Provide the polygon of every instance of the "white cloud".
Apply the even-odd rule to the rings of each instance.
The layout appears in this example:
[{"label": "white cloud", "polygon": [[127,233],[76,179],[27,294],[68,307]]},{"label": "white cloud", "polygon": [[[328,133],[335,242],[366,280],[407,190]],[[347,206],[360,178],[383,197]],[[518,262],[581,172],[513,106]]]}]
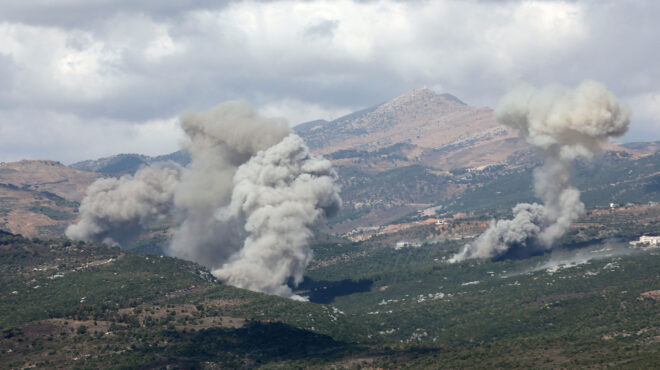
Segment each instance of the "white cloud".
[{"label": "white cloud", "polygon": [[[61,105],[68,105],[73,108],[86,102],[99,100],[118,89],[122,83],[122,71],[114,66],[119,59],[119,52],[100,40],[96,40],[88,33],[69,34],[60,29],[4,23],[0,25],[0,43],[4,52],[11,56],[18,68],[16,72],[12,100],[18,105],[29,106],[34,109],[52,108]],[[85,44],[69,42],[74,37],[85,40]]]},{"label": "white cloud", "polygon": [[646,141],[650,139],[659,140],[658,133],[660,133],[660,90],[654,91],[634,96],[627,101],[633,111],[633,121],[643,122],[643,125],[636,125],[632,126],[628,135],[631,140],[642,141]]},{"label": "white cloud", "polygon": [[[261,1],[228,2],[184,1],[173,4],[157,1],[25,1],[7,0],[0,7],[0,108],[5,110],[0,119],[22,116],[20,124],[30,128],[20,140],[26,146],[1,149],[3,160],[21,155],[84,159],[97,155],[93,147],[104,147],[107,137],[94,138],[91,133],[101,131],[114,138],[110,131],[129,132],[128,127],[151,127],[161,117],[175,117],[186,109],[204,109],[224,100],[243,99],[253,102],[264,114],[284,116],[293,124],[317,118],[329,118],[388,100],[415,87],[428,86],[453,94],[470,104],[493,106],[505,91],[522,80],[538,84],[557,82],[573,85],[586,78],[602,81],[625,101],[630,101],[635,113],[631,132],[648,132],[647,139],[660,139],[652,98],[660,82],[660,66],[656,62],[660,53],[653,48],[660,26],[654,17],[660,8],[657,2],[618,3],[551,1],[466,2],[462,1]],[[71,139],[39,136],[49,130],[46,126],[66,125],[73,121],[91,136],[84,138],[99,145],[82,144],[76,154],[70,153]],[[30,143],[48,141],[48,152]],[[1,121],[5,131],[17,122]],[[69,118],[43,120],[53,116]]]},{"label": "white cloud", "polygon": [[183,135],[176,118],[156,119],[141,123],[116,121],[104,119],[88,121],[84,121],[74,115],[54,112],[0,111],[0,159],[5,162],[23,159],[55,159],[67,164],[85,159],[96,158],[122,153],[136,153],[150,155],[167,154],[177,150]]},{"label": "white cloud", "polygon": [[342,108],[334,108],[322,106],[317,104],[304,102],[296,99],[289,98],[270,102],[260,108],[259,112],[262,116],[277,118],[283,118],[292,126],[302,123],[321,119],[329,121],[351,113],[358,109]]}]

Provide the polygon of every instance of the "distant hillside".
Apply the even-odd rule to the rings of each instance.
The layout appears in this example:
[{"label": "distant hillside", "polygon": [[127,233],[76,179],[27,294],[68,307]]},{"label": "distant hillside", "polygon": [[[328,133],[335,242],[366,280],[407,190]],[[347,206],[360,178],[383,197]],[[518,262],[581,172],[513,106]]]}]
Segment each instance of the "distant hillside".
[{"label": "distant hillside", "polygon": [[[416,215],[416,211],[434,208],[440,213],[473,212],[478,215],[492,214],[499,211],[508,212],[517,203],[523,201],[538,201],[532,190],[533,172],[533,161],[529,166],[519,167],[503,165],[494,165],[481,168],[465,168],[448,171],[440,171],[420,165],[411,165],[371,174],[355,167],[343,166],[338,168],[343,207],[337,216],[329,221],[331,227],[327,232],[344,233],[359,227],[383,225]],[[646,156],[634,156],[624,152],[609,151],[591,161],[581,161],[576,164],[573,182],[582,192],[582,199],[588,207],[608,207],[610,203],[622,204],[633,203],[646,203],[660,199],[660,152]]]},{"label": "distant hillside", "polygon": [[652,142],[637,142],[620,144],[620,147],[624,148],[625,150],[633,152],[638,155],[648,155],[656,153],[660,150],[660,141],[656,141]]},{"label": "distant hillside", "polygon": [[[330,221],[332,228],[325,231],[345,232],[357,227],[381,225],[398,220],[419,210],[440,205],[453,212],[507,210],[518,201],[534,199],[531,189],[532,169],[542,162],[537,153],[529,146],[518,138],[515,131],[496,122],[492,108],[471,107],[450,94],[439,94],[427,89],[416,89],[389,101],[331,121],[313,121],[295,127],[296,132],[303,137],[312,149],[332,160],[338,169],[344,207],[338,217]],[[598,165],[590,168],[587,162],[581,166],[576,180],[589,192],[585,197],[589,206],[600,206],[615,202],[646,202],[659,196],[656,184],[659,157],[652,155],[660,149],[660,142],[622,144],[605,143],[606,154],[598,159]],[[615,175],[627,174],[628,166],[635,166],[634,177],[624,175],[625,183],[618,180]],[[637,161],[644,158],[643,166]]]},{"label": "distant hillside", "polygon": [[78,201],[82,199],[85,189],[101,175],[92,172],[70,168],[56,161],[42,160],[23,160],[18,162],[4,163],[0,163],[0,183],[8,184],[28,190],[37,191],[45,191],[53,193],[63,198],[73,201]]},{"label": "distant hillside", "polygon": [[101,174],[73,169],[54,161],[46,161],[42,160],[32,161],[23,160],[18,162],[0,164],[0,228],[15,233],[31,237],[58,237],[62,235],[65,227],[77,217],[78,202],[82,199],[86,188],[94,181],[102,176]]},{"label": "distant hillside", "polygon": [[171,161],[184,165],[190,163],[190,156],[186,153],[182,151],[178,151],[173,153],[154,157],[138,154],[120,154],[93,160],[87,160],[75,163],[68,167],[80,170],[96,172],[111,175],[119,175],[135,173],[139,168],[156,162]]}]

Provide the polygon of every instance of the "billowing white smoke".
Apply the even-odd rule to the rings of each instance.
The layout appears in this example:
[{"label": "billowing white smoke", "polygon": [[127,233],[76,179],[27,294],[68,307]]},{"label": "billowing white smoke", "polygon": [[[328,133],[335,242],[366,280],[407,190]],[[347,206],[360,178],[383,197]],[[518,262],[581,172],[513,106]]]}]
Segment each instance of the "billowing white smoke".
[{"label": "billowing white smoke", "polygon": [[311,250],[306,247],[312,234],[310,227],[324,217],[335,214],[341,202],[335,182],[336,176],[329,161],[318,157],[311,156],[302,139],[296,135],[290,135],[274,146],[264,151],[260,152],[239,168],[234,178],[234,189],[230,205],[217,213],[216,217],[223,222],[228,219],[245,220],[245,230],[248,234],[242,249],[232,255],[227,263],[213,271],[214,275],[234,286],[285,296],[292,296],[291,290],[285,283],[291,278],[296,285],[301,282],[305,268],[312,258]]},{"label": "billowing white smoke", "polygon": [[591,158],[599,149],[601,144],[609,138],[623,135],[629,126],[630,110],[601,84],[587,80],[574,89],[569,89],[555,85],[538,90],[530,86],[519,87],[504,97],[496,110],[496,118],[502,124],[519,129],[519,135],[527,142],[541,150],[545,160],[545,164],[534,172],[534,188],[536,195],[543,200],[543,205],[525,203],[516,205],[513,209],[514,218],[510,220],[491,221],[489,228],[472,244],[468,244],[457,254],[451,258],[449,262],[456,262],[471,258],[497,258],[505,256],[523,256],[551,248],[554,242],[565,233],[573,222],[584,213],[584,205],[579,198],[579,190],[569,184],[571,171],[574,160],[579,157]]},{"label": "billowing white smoke", "polygon": [[[181,117],[181,125],[188,138],[183,148],[191,154],[192,162],[184,169],[179,169],[173,189],[161,197],[168,200],[162,207],[153,207],[149,215],[160,217],[171,213],[181,218],[181,224],[176,230],[167,251],[171,255],[198,262],[212,269],[213,274],[229,284],[253,290],[295,298],[287,282],[299,283],[312,254],[308,245],[312,227],[325,217],[330,216],[340,207],[339,190],[335,184],[336,174],[327,160],[311,155],[303,140],[291,132],[285,122],[261,118],[244,102],[228,102],[202,113],[188,112]],[[142,224],[141,214],[119,211],[119,207],[104,207],[114,202],[137,203],[136,198],[143,199],[130,191],[144,186],[142,172],[159,173],[163,168],[153,166],[141,170],[133,177],[98,181],[123,181],[127,184],[121,200],[109,195],[105,188],[95,184],[91,188],[100,190],[88,193],[81,206],[81,222],[68,228],[73,232],[67,234],[70,238],[86,240],[102,240],[106,235],[122,235],[127,225]]]},{"label": "billowing white smoke", "polygon": [[104,242],[110,244],[125,244],[137,237],[144,227],[155,221],[162,220],[168,213],[172,205],[174,193],[181,179],[183,169],[178,165],[172,162],[164,164],[157,164],[150,167],[145,167],[136,172],[134,176],[126,175],[118,179],[112,178],[100,179],[89,186],[79,208],[81,219],[77,224],[70,225],[65,232],[67,237],[76,240]]}]

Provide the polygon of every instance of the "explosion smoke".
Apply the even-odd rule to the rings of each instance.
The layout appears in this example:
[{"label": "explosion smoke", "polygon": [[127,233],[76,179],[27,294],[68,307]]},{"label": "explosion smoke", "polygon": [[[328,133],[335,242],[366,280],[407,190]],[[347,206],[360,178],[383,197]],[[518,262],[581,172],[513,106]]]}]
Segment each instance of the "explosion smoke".
[{"label": "explosion smoke", "polygon": [[65,233],[70,239],[78,240],[102,242],[115,245],[129,243],[137,237],[145,226],[152,222],[164,219],[172,205],[174,192],[181,179],[182,168],[175,163],[169,162],[164,164],[156,164],[150,167],[144,167],[137,171],[134,176],[126,175],[118,179],[113,178],[99,179],[89,186],[79,208],[81,218],[79,222],[68,227]]},{"label": "explosion smoke", "polygon": [[187,112],[182,115],[180,122],[188,140],[182,147],[191,154],[192,161],[187,167],[181,183],[176,190],[174,200],[175,208],[184,214],[181,226],[176,230],[167,252],[171,255],[196,262],[213,269],[219,267],[232,255],[241,248],[245,233],[241,224],[231,220],[223,222],[214,217],[217,210],[229,204],[234,186],[233,179],[237,169],[259,151],[266,149],[279,142],[291,132],[286,122],[262,118],[257,115],[248,104],[239,102],[227,102],[219,105],[206,112]]},{"label": "explosion smoke", "polygon": [[234,189],[230,205],[215,215],[220,221],[229,218],[245,220],[245,229],[248,233],[242,249],[233,255],[225,265],[213,271],[214,275],[234,286],[285,296],[292,296],[291,289],[285,284],[290,277],[296,285],[301,282],[305,268],[312,258],[311,250],[305,247],[312,235],[310,227],[323,217],[334,215],[340,204],[337,187],[334,182],[336,176],[329,161],[310,155],[302,139],[296,135],[290,135],[276,145],[259,153],[239,168],[234,178]]},{"label": "explosion smoke", "polygon": [[[301,138],[291,132],[285,122],[261,118],[246,103],[231,102],[221,104],[206,112],[187,112],[179,120],[187,137],[184,149],[190,153],[193,161],[184,169],[179,168],[172,187],[159,198],[166,201],[141,212],[125,212],[115,204],[147,203],[148,196],[132,194],[132,190],[146,187],[144,173],[160,174],[166,167],[150,167],[142,169],[133,177],[100,180],[91,186],[80,210],[83,219],[77,224],[69,227],[67,234],[71,239],[102,240],[108,235],[123,235],[128,225],[141,225],[152,216],[163,217],[169,212],[181,218],[181,224],[176,230],[167,251],[170,255],[194,261],[211,268],[214,275],[229,284],[253,290],[295,298],[287,282],[299,283],[312,255],[308,242],[312,234],[310,228],[325,217],[333,215],[341,203],[335,183],[336,175],[329,161],[311,154]],[[115,187],[99,185],[105,183],[123,182],[122,192],[117,195]],[[128,240],[114,240],[122,244]]]},{"label": "explosion smoke", "polygon": [[465,245],[462,251],[451,258],[449,262],[456,262],[471,258],[500,258],[504,256],[525,256],[540,251],[550,249],[555,241],[565,233],[573,222],[584,213],[584,205],[579,198],[579,190],[569,185],[570,175],[574,160],[579,157],[591,158],[600,148],[601,143],[611,137],[618,137],[625,133],[629,124],[630,110],[618,101],[615,96],[602,85],[592,81],[585,81],[573,90],[554,85],[538,90],[530,86],[521,86],[505,96],[496,110],[496,118],[502,124],[519,129],[519,136],[542,152],[545,162],[543,166],[534,171],[534,193],[543,200],[543,205],[522,203],[513,208],[514,218],[510,220],[491,221],[487,230],[472,244]]}]

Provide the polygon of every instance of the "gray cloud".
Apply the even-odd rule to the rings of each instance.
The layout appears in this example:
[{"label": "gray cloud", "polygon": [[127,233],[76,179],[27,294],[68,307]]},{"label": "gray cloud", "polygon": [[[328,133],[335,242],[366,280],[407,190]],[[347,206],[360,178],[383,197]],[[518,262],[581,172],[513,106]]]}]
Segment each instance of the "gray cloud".
[{"label": "gray cloud", "polygon": [[[138,2],[38,1],[11,1],[0,3],[0,44],[17,68],[10,73],[17,82],[2,102],[8,109],[33,111],[28,116],[39,116],[38,112],[72,116],[74,121],[100,125],[107,121],[132,125],[156,119],[172,118],[185,108],[206,109],[219,100],[246,99],[259,108],[289,100],[321,107],[327,112],[343,112],[380,103],[418,86],[428,86],[440,92],[449,92],[472,104],[494,106],[498,97],[524,79],[540,86],[555,81],[571,86],[586,78],[601,80],[637,111],[627,139],[658,139],[660,109],[648,98],[659,94],[660,68],[656,62],[659,52],[653,47],[659,26],[655,20],[660,4],[650,1],[602,4],[590,2],[419,2],[415,3],[382,1],[346,2],[325,6],[313,1],[287,2],[224,2],[220,4],[190,0],[173,4],[157,1]],[[21,156],[60,158],[70,143],[60,142]],[[0,138],[0,158],[14,158],[20,154],[9,150],[10,142]],[[75,161],[96,154],[81,148]],[[80,129],[59,124],[72,135]],[[20,124],[46,125],[35,121]],[[319,118],[309,115],[295,120]]]},{"label": "gray cloud", "polygon": [[176,18],[191,10],[214,9],[221,9],[230,4],[232,0],[222,1],[198,0],[182,0],[173,2],[154,0],[133,1],[127,0],[108,0],[96,1],[74,0],[55,1],[43,0],[26,1],[16,0],[5,0],[0,5],[0,19],[13,22],[71,28],[93,27],[94,23],[118,14],[143,13],[159,19],[165,19]]},{"label": "gray cloud", "polygon": [[[0,53],[0,98],[5,96],[11,92],[14,81],[14,77],[16,70],[13,60],[10,56]],[[3,101],[0,101],[0,107],[4,106]]]}]

